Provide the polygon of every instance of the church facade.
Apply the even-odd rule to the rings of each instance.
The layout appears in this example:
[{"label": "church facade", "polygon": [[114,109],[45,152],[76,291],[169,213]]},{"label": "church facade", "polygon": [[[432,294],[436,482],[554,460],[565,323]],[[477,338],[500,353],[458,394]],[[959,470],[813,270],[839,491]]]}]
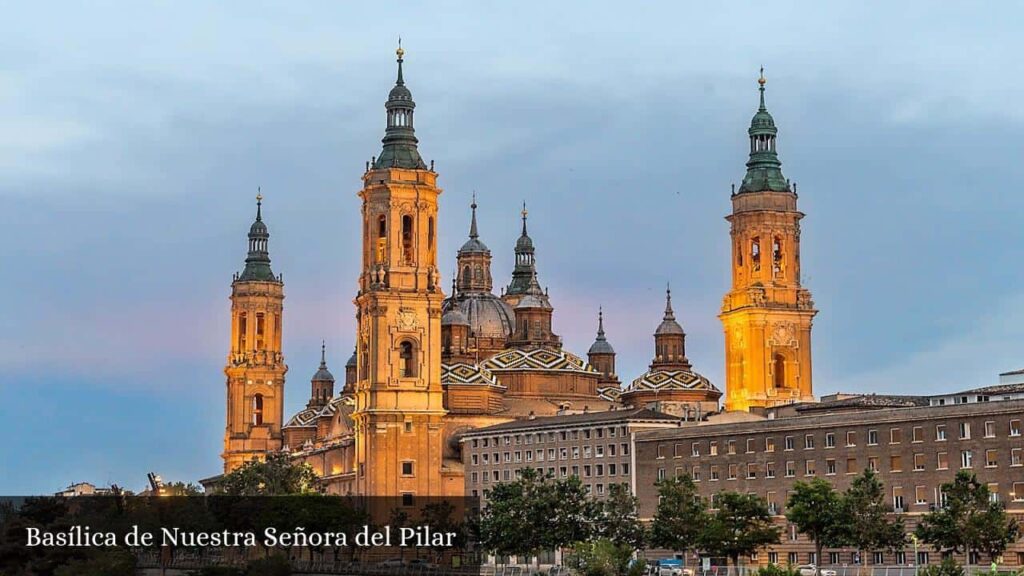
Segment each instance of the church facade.
[{"label": "church facade", "polygon": [[[283,412],[286,367],[281,345],[284,284],[270,269],[269,234],[260,201],[250,235],[245,269],[232,282],[232,341],[227,368],[227,420],[223,452],[224,473],[273,451],[286,451],[295,459],[311,465],[328,493],[414,497],[464,494],[465,476],[460,439],[472,429],[541,417],[646,408],[678,419],[699,420],[721,412],[722,391],[695,370],[685,352],[685,333],[674,313],[670,290],[666,290],[664,314],[653,335],[654,351],[649,370],[623,387],[616,371],[616,353],[606,334],[600,310],[595,341],[584,357],[566,350],[552,327],[556,309],[551,295],[541,286],[536,248],[528,230],[528,212],[523,205],[521,233],[513,248],[514,268],[509,282],[496,294],[491,269],[492,254],[478,229],[474,197],[468,238],[456,254],[456,275],[445,287],[437,263],[438,213],[442,204],[438,173],[421,158],[414,120],[417,107],[404,80],[404,52],[399,47],[397,78],[385,104],[386,124],[381,152],[367,164],[357,196],[361,204],[362,240],[356,311],[355,351],[345,367],[344,383],[337,387],[324,353],[312,379],[306,408],[286,419]],[[750,128],[751,156],[743,186],[733,197],[732,232],[734,249],[733,284],[720,314],[726,334],[727,378],[726,409],[741,410],[812,399],[810,368],[810,321],[815,313],[808,294],[799,284],[799,232],[795,190],[782,178],[775,150],[775,127],[764,106],[763,84],[761,106]],[[760,267],[762,244],[767,255]]]}]

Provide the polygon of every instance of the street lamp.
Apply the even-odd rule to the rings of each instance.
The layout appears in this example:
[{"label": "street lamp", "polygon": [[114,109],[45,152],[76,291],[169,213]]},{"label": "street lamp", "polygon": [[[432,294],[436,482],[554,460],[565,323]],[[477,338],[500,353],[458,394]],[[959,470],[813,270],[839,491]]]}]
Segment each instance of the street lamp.
[{"label": "street lamp", "polygon": [[914,576],[918,576],[919,566],[919,557],[918,552],[919,540],[916,533],[912,533],[910,537],[913,544],[914,550]]}]

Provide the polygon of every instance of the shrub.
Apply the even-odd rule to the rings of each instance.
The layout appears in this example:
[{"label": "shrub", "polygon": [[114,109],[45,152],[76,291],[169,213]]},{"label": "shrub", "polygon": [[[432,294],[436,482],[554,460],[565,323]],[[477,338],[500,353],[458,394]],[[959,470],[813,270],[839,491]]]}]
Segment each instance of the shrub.
[{"label": "shrub", "polygon": [[945,558],[939,565],[930,565],[920,570],[919,576],[964,576],[964,569],[956,563],[952,558]]},{"label": "shrub", "polygon": [[774,564],[770,564],[760,568],[754,574],[754,576],[799,576],[798,572],[795,568],[787,566],[788,567],[782,567]]}]

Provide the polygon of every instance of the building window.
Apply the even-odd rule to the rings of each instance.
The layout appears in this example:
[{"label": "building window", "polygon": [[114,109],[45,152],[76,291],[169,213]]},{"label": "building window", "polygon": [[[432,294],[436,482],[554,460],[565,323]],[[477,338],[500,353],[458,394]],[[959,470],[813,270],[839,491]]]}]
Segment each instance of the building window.
[{"label": "building window", "polygon": [[855,474],[859,472],[858,467],[857,461],[856,457],[847,458],[846,467],[846,474]]},{"label": "building window", "polygon": [[967,469],[972,468],[973,462],[973,454],[971,450],[962,450],[961,453],[961,469]]},{"label": "building window", "polygon": [[775,469],[774,462],[767,462],[765,465],[765,478],[775,478]]},{"label": "building window", "polygon": [[923,427],[915,426],[912,430],[912,442],[916,443],[923,442],[924,440]]},{"label": "building window", "polygon": [[805,437],[805,449],[813,449],[815,446],[815,437],[811,434],[807,434]]},{"label": "building window", "polygon": [[927,495],[927,490],[925,486],[915,486],[915,504],[928,504]]},{"label": "building window", "polygon": [[755,452],[754,443],[754,439],[749,437],[746,441],[746,453],[753,453]]},{"label": "building window", "polygon": [[826,475],[836,475],[836,461],[833,459],[826,459]]},{"label": "building window", "polygon": [[776,389],[786,388],[786,377],[785,360],[784,356],[780,354],[776,354],[774,357],[774,385]]},{"label": "building window", "polygon": [[401,376],[407,378],[416,377],[416,372],[415,353],[413,342],[405,340],[400,343],[400,355]]},{"label": "building window", "polygon": [[238,322],[239,326],[238,331],[238,350],[245,353],[247,344],[247,314],[243,311],[239,316]]},{"label": "building window", "polygon": [[877,430],[868,430],[868,438],[867,443],[870,447],[878,444],[878,434]]},{"label": "building window", "polygon": [[755,463],[747,463],[747,479],[757,479],[757,469],[758,465]]},{"label": "building window", "polygon": [[925,455],[922,453],[914,453],[914,471],[923,471],[925,468]]},{"label": "building window", "polygon": [[683,449],[683,445],[679,443],[675,443],[673,450],[673,456],[678,459],[684,455]]},{"label": "building window", "polygon": [[856,446],[856,432],[852,431],[848,431],[846,435],[846,447],[852,447]]},{"label": "building window", "polygon": [[995,438],[995,421],[986,421],[984,424],[984,438]]},{"label": "building window", "polygon": [[1024,457],[1022,457],[1022,448],[1012,448],[1011,451],[1011,457],[1010,466],[1020,466],[1024,465]]},{"label": "building window", "polygon": [[902,442],[902,428],[890,428],[890,444],[898,444]]},{"label": "building window", "polygon": [[666,473],[665,468],[658,468],[657,473],[657,480],[660,481],[665,480],[666,476]]},{"label": "building window", "polygon": [[884,565],[884,552],[877,551],[873,553],[873,564],[878,565]]},{"label": "building window", "polygon": [[795,441],[793,436],[785,436],[785,450],[790,451],[795,449]]},{"label": "building window", "polygon": [[718,481],[719,479],[719,471],[718,466],[714,465],[710,466],[710,480],[713,481]]},{"label": "building window", "polygon": [[701,471],[699,466],[694,465],[691,470],[691,474],[690,475],[694,482],[701,482]]},{"label": "building window", "polygon": [[385,215],[380,215],[378,219],[378,229],[377,242],[376,263],[382,263],[386,261],[387,228],[387,219]]},{"label": "building window", "polygon": [[738,464],[728,464],[728,475],[727,480],[734,480],[737,478],[738,468]]},{"label": "building window", "polygon": [[252,417],[253,425],[259,426],[263,424],[264,420],[263,417],[264,399],[262,394],[256,393],[253,398],[253,408]]},{"label": "building window", "polygon": [[414,472],[414,463],[411,461],[405,461],[401,463],[402,476],[413,476]]},{"label": "building window", "polygon": [[901,455],[890,455],[890,472],[902,472],[902,459]]},{"label": "building window", "polygon": [[410,421],[405,421],[404,424],[404,429],[406,433],[412,433],[413,431],[413,423]]},{"label": "building window", "polygon": [[898,565],[902,565],[906,564],[906,555],[904,551],[900,550],[895,553],[895,563]]},{"label": "building window", "polygon": [[829,552],[829,564],[835,565],[840,563],[840,554],[837,552]]},{"label": "building window", "polygon": [[[700,457],[700,445],[697,441],[691,444],[691,457]],[[710,455],[717,455],[717,443],[711,441],[710,446]]]},{"label": "building window", "polygon": [[[768,560],[769,564],[776,565],[778,564],[778,553],[771,550],[768,554]],[[1024,553],[1019,553],[1023,555]],[[1019,563],[1024,563],[1023,561]]]},{"label": "building window", "polygon": [[946,430],[946,425],[936,425],[936,441],[944,441],[947,439]]},{"label": "building window", "polygon": [[904,500],[902,487],[898,486],[894,486],[892,490],[893,496],[893,507],[896,512],[902,512],[904,509]]},{"label": "building window", "polygon": [[787,557],[788,564],[792,565],[796,565],[799,563],[798,556],[798,552],[788,552]]},{"label": "building window", "polygon": [[774,438],[768,437],[765,440],[765,452],[775,452],[775,447]]},{"label": "building window", "polygon": [[827,433],[825,436],[825,448],[835,448],[835,433]]},{"label": "building window", "polygon": [[795,461],[787,461],[786,466],[785,477],[794,477],[796,469],[795,466]]},{"label": "building window", "polygon": [[999,503],[1000,499],[999,491],[999,487],[998,483],[988,483],[987,487],[989,491],[989,501],[992,503]]},{"label": "building window", "polygon": [[403,256],[403,263],[411,265],[415,262],[413,246],[413,221],[411,215],[404,215],[402,218],[402,234]]},{"label": "building window", "polygon": [[937,456],[937,461],[936,470],[948,470],[948,454],[945,452],[938,452],[936,456]]},{"label": "building window", "polygon": [[813,476],[816,474],[815,461],[813,460],[805,460],[805,476]]},{"label": "building window", "polygon": [[918,551],[917,554],[916,562],[918,566],[927,566],[929,563],[929,553],[926,551]]},{"label": "building window", "polygon": [[402,507],[412,507],[414,504],[414,495],[411,493],[404,493],[401,495],[402,501]]},{"label": "building window", "polygon": [[665,457],[665,449],[666,449],[665,445],[659,444],[657,447],[657,459],[664,459]]},{"label": "building window", "polygon": [[997,450],[990,449],[986,451],[986,467],[991,468],[997,467],[998,465]]},{"label": "building window", "polygon": [[971,435],[970,422],[961,422],[959,425],[959,435],[960,439],[970,439]]},{"label": "building window", "polygon": [[868,469],[874,472],[879,472],[878,457],[868,457]]},{"label": "building window", "polygon": [[728,452],[729,455],[733,455],[736,454],[736,444],[735,440],[729,440],[727,444],[727,448]]},{"label": "building window", "polygon": [[1015,502],[1020,502],[1024,501],[1024,482],[1013,482],[1010,496],[1011,500]]},{"label": "building window", "polygon": [[1009,421],[1009,435],[1015,437],[1021,436],[1022,432],[1021,419],[1015,419]]}]

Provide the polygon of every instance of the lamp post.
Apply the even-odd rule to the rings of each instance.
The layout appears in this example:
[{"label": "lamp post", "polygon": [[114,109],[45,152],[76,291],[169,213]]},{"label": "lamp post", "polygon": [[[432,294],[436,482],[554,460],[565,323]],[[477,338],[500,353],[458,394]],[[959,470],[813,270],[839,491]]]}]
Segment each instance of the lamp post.
[{"label": "lamp post", "polygon": [[910,537],[914,548],[914,576],[918,576],[919,566],[919,557],[918,552],[919,540],[916,533],[912,533]]}]

